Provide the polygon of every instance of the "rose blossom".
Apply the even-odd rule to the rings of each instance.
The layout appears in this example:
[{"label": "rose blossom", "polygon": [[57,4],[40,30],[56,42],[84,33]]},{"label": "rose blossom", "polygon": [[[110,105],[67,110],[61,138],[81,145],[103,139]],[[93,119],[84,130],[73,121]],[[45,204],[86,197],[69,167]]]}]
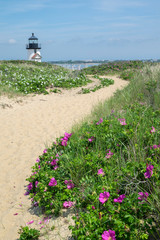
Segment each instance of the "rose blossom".
[{"label": "rose blossom", "polygon": [[109,192],[103,192],[105,193],[100,193],[99,197],[99,201],[103,204],[107,201],[110,195]]},{"label": "rose blossom", "polygon": [[51,186],[56,186],[57,184],[57,180],[56,182],[55,178],[51,178],[51,179],[48,185]]},{"label": "rose blossom", "polygon": [[153,165],[149,165],[148,167],[147,165],[146,172],[144,174],[145,178],[151,178],[152,174],[153,174],[153,170],[154,166]]},{"label": "rose blossom", "polygon": [[115,231],[109,230],[108,231],[104,231],[102,235],[102,240],[116,240],[115,235]]},{"label": "rose blossom", "polygon": [[70,201],[67,202],[66,200],[63,204],[64,209],[65,208],[69,208],[72,207],[74,203]]}]

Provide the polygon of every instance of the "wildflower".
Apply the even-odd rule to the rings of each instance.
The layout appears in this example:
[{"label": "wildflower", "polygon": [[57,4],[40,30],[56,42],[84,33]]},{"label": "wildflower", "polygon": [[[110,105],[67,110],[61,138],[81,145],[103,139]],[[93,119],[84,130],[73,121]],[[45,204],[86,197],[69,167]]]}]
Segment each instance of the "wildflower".
[{"label": "wildflower", "polygon": [[100,193],[99,197],[99,201],[103,204],[107,201],[110,195],[109,192],[103,192],[105,193]]},{"label": "wildflower", "polygon": [[103,218],[102,217],[101,211],[99,214],[99,219]]},{"label": "wildflower", "polygon": [[67,202],[66,200],[63,204],[64,209],[65,208],[69,208],[72,207],[74,203],[70,201]]},{"label": "wildflower", "polygon": [[150,133],[152,133],[156,131],[154,127],[152,125],[152,130],[151,128]]},{"label": "wildflower", "polygon": [[56,165],[57,163],[56,159],[53,159],[51,163],[52,166]]},{"label": "wildflower", "polygon": [[34,202],[33,204],[35,208],[36,207],[38,206],[38,202]]},{"label": "wildflower", "polygon": [[47,216],[46,218],[43,219],[45,224],[48,224],[50,220]]},{"label": "wildflower", "polygon": [[116,240],[115,235],[115,231],[109,230],[108,231],[104,231],[102,235],[102,240]]},{"label": "wildflower", "polygon": [[65,134],[64,138],[61,138],[62,142],[61,143],[62,146],[67,146],[67,142],[70,137],[71,137],[72,133],[70,134],[65,132]]},{"label": "wildflower", "polygon": [[105,174],[103,171],[102,167],[101,169],[99,169],[97,174],[100,175],[104,176]]},{"label": "wildflower", "polygon": [[33,188],[33,184],[30,182],[28,185],[28,189],[29,191]]},{"label": "wildflower", "polygon": [[95,208],[96,207],[92,206],[92,209],[95,210]]},{"label": "wildflower", "polygon": [[58,165],[54,165],[56,166],[52,169],[56,170],[58,167]]},{"label": "wildflower", "polygon": [[31,221],[27,223],[27,225],[31,224],[35,221],[32,220]]},{"label": "wildflower", "polygon": [[153,172],[154,165],[153,167],[153,165],[149,165],[148,167],[147,165],[146,172],[144,174],[145,178],[150,178],[152,176]]},{"label": "wildflower", "polygon": [[70,134],[66,132],[65,133],[65,137],[70,138],[72,135],[72,133]]},{"label": "wildflower", "polygon": [[64,182],[67,186],[68,189],[74,188],[74,184],[73,184],[72,180],[65,180]]},{"label": "wildflower", "polygon": [[122,119],[118,119],[118,121],[119,121],[121,125],[127,125],[125,121],[126,121],[123,117]]},{"label": "wildflower", "polygon": [[100,120],[95,124],[98,125],[103,122],[103,119],[101,117]]},{"label": "wildflower", "polygon": [[143,201],[147,201],[147,197],[150,195],[146,192],[144,194],[143,192],[139,192],[138,195],[139,195],[138,199],[142,202],[138,202],[142,204],[145,202]]},{"label": "wildflower", "polygon": [[120,195],[116,200],[116,198],[112,201],[122,203],[123,199],[125,198],[125,194]]},{"label": "wildflower", "polygon": [[43,153],[47,153],[47,149],[44,149]]},{"label": "wildflower", "polygon": [[62,138],[61,141],[62,139],[61,145],[63,146],[67,146],[67,140],[66,140]]},{"label": "wildflower", "polygon": [[48,185],[51,186],[56,186],[57,184],[57,180],[56,182],[55,178],[51,178],[51,179]]},{"label": "wildflower", "polygon": [[94,139],[93,135],[92,137],[87,140],[90,142],[92,142]]},{"label": "wildflower", "polygon": [[26,195],[24,196],[29,195],[30,192],[28,191],[27,191],[23,194]]},{"label": "wildflower", "polygon": [[107,159],[111,158],[111,157],[113,154],[110,150],[109,148],[109,151],[106,156]]},{"label": "wildflower", "polygon": [[37,188],[38,182],[37,180],[35,183],[35,187]]},{"label": "wildflower", "polygon": [[154,149],[158,148],[158,145],[153,145],[153,149]]},{"label": "wildflower", "polygon": [[36,162],[38,162],[39,164],[40,161],[39,157],[38,159],[37,157]]}]

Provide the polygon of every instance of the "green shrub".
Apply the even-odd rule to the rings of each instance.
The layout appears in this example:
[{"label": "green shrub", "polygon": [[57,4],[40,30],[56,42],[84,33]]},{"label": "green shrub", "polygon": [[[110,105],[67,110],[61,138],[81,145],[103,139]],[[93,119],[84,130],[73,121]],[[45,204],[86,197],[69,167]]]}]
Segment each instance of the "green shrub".
[{"label": "green shrub", "polygon": [[19,240],[38,240],[40,235],[40,231],[37,230],[32,228],[28,229],[30,228],[27,226],[25,227],[21,227],[19,231],[20,236]]}]

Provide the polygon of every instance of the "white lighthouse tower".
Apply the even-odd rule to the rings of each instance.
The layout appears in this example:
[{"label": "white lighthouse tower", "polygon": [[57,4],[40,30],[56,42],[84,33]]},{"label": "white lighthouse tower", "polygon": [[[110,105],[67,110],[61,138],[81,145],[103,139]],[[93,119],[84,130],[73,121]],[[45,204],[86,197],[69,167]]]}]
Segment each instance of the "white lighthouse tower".
[{"label": "white lighthouse tower", "polygon": [[31,61],[41,62],[41,54],[40,52],[41,46],[38,42],[38,38],[34,36],[34,33],[32,33],[32,35],[29,39],[28,38],[29,42],[26,46],[26,48],[28,51],[28,60]]}]

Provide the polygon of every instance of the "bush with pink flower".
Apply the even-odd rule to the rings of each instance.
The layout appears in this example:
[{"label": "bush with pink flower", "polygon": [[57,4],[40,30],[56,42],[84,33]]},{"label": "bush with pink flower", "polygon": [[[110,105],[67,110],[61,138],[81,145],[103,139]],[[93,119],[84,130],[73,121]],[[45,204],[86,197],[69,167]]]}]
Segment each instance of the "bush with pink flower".
[{"label": "bush with pink flower", "polygon": [[[134,104],[120,112],[114,112],[106,118],[103,116],[94,121],[85,123],[76,133],[66,133],[54,142],[52,146],[45,151],[37,160],[32,173],[28,180],[26,195],[30,196],[34,207],[39,206],[46,215],[58,215],[62,209],[71,209],[76,212],[74,218],[75,225],[70,227],[72,231],[72,236],[76,239],[114,239],[118,240],[131,239],[146,239],[152,231],[155,231],[159,223],[159,207],[156,200],[159,196],[160,172],[159,147],[160,134],[158,130],[159,118],[158,112],[154,114],[157,115],[157,120],[153,120],[153,110],[140,104]],[[153,133],[149,132],[152,126],[157,130]],[[139,117],[143,114],[143,118]]]}]

